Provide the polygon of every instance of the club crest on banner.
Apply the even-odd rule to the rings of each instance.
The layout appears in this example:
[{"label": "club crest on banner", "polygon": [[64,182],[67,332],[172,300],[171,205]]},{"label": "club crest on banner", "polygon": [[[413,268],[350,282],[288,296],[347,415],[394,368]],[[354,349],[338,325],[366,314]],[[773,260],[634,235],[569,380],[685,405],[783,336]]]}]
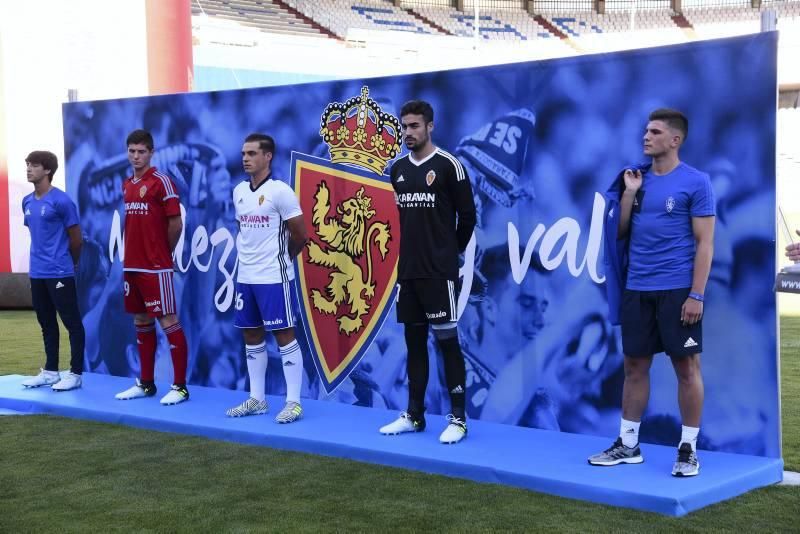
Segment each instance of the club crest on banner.
[{"label": "club crest on banner", "polygon": [[368,88],[364,87],[359,95],[341,103],[331,103],[323,111],[319,133],[328,146],[331,161],[294,152],[291,164],[292,183],[303,210],[309,240],[295,264],[298,294],[304,328],[312,357],[324,389],[330,395],[357,366],[377,335],[395,300],[399,238],[399,220],[391,182],[383,173],[392,159],[400,152],[400,121],[385,111],[370,97]]}]

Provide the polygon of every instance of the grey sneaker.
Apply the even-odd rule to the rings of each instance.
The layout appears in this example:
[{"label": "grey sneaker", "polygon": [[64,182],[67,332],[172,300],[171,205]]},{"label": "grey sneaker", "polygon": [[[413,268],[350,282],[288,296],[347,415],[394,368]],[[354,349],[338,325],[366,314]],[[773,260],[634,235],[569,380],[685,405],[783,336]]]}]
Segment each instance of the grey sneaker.
[{"label": "grey sneaker", "polygon": [[239,405],[226,411],[226,415],[229,417],[241,417],[253,415],[259,415],[267,413],[268,409],[268,404],[266,400],[260,401],[251,397]]},{"label": "grey sneaker", "polygon": [[288,401],[285,406],[278,414],[275,419],[275,421],[282,424],[291,423],[301,418],[303,411],[301,406],[298,402]]},{"label": "grey sneaker", "polygon": [[699,475],[699,461],[696,453],[692,448],[690,444],[684,442],[679,446],[677,459],[672,470],[672,475],[676,477],[687,477]]},{"label": "grey sneaker", "polygon": [[622,442],[622,438],[619,436],[611,447],[602,452],[589,457],[588,461],[590,465],[605,466],[613,466],[623,463],[634,464],[638,464],[644,461],[638,445],[632,448],[625,446]]}]

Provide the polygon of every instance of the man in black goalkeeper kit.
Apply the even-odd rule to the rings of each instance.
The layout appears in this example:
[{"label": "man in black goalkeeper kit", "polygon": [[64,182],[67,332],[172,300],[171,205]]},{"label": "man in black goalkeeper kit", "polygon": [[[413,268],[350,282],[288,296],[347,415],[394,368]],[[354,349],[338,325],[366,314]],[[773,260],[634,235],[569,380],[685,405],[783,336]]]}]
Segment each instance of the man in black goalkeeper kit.
[{"label": "man in black goalkeeper kit", "polygon": [[457,305],[458,255],[466,249],[476,223],[476,211],[470,181],[464,168],[457,158],[432,144],[433,110],[429,103],[417,100],[405,103],[400,112],[405,144],[411,152],[393,163],[390,174],[399,209],[401,237],[398,272],[398,293],[397,310],[398,322],[404,323],[407,352],[407,369],[409,384],[409,408],[395,421],[381,428],[380,433],[389,435],[425,430],[424,402],[429,373],[427,338],[430,325],[444,358],[445,375],[451,403],[451,413],[447,415],[448,425],[440,436],[440,442],[450,444],[460,442],[467,434],[465,410],[465,365],[458,338],[457,324],[458,316]]}]

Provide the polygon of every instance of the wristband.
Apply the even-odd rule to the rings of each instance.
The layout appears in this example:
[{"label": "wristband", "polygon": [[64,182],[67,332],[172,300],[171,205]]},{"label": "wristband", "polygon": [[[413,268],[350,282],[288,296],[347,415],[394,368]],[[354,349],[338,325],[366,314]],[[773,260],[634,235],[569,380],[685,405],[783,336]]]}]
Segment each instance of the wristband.
[{"label": "wristband", "polygon": [[688,296],[688,297],[703,303],[704,300],[704,296],[703,295],[698,293],[690,292]]}]

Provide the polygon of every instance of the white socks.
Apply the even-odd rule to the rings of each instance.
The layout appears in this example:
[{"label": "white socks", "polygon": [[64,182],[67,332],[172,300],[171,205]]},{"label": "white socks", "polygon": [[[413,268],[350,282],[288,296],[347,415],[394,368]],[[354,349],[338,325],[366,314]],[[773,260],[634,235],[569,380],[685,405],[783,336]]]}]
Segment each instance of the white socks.
[{"label": "white socks", "polygon": [[639,441],[638,436],[639,432],[640,422],[629,421],[621,418],[620,435],[623,445],[629,448],[635,447]]},{"label": "white socks", "polygon": [[287,389],[287,394],[286,398],[287,402],[300,402],[300,393],[302,385],[303,367],[303,358],[299,345],[295,339],[288,344],[279,348],[283,364],[283,368]]},{"label": "white socks", "polygon": [[255,399],[261,401],[265,400],[265,390],[267,363],[266,343],[262,342],[257,345],[246,345],[246,360],[250,382],[250,396]]},{"label": "white socks", "polygon": [[[622,419],[620,427],[620,435],[623,445],[630,448],[635,447],[639,441],[638,437],[639,433],[640,422],[635,422]],[[682,430],[680,443],[689,443],[695,452],[699,432],[699,428],[682,426]]]},{"label": "white socks", "polygon": [[688,443],[692,446],[692,450],[696,452],[696,448],[697,440],[699,432],[699,427],[692,427],[682,426],[682,430],[680,443]]}]

